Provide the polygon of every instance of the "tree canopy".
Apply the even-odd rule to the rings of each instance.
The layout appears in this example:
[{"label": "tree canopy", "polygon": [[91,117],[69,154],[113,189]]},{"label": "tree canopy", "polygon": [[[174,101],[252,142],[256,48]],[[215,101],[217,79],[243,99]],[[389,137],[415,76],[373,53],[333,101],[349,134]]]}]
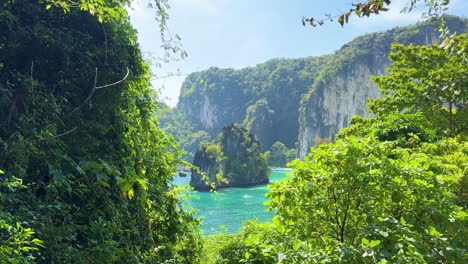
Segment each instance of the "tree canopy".
[{"label": "tree canopy", "polygon": [[382,91],[383,97],[372,102],[370,106],[371,111],[378,116],[387,114],[391,112],[412,112],[421,111],[433,126],[443,129],[452,136],[467,132],[468,128],[468,83],[468,60],[466,51],[468,47],[467,35],[463,34],[450,39],[440,45],[424,46],[404,45],[394,45],[390,58],[393,62],[392,67],[388,69],[389,75],[376,77],[373,79]]},{"label": "tree canopy", "polygon": [[[50,9],[34,0],[2,1],[0,12],[0,124],[0,167],[5,173],[2,177],[1,214],[7,217],[7,224],[19,230],[26,229],[25,236],[42,240],[42,244],[31,241],[31,250],[18,252],[25,257],[35,257],[39,263],[87,263],[91,261],[102,263],[131,263],[171,261],[188,263],[196,261],[198,249],[196,222],[189,211],[183,210],[177,190],[172,188],[172,180],[179,158],[176,145],[160,128],[155,114],[155,93],[151,90],[149,66],[143,61],[137,42],[136,31],[131,27],[120,1],[82,1],[89,9],[85,12],[73,7],[74,1],[55,1]],[[92,4],[113,8],[125,15],[118,20],[102,19],[91,14]],[[2,193],[16,178],[24,184]],[[5,251],[1,244],[1,259],[13,253]],[[71,5],[69,9],[54,8],[60,3]],[[107,9],[101,14],[113,15]]]}]

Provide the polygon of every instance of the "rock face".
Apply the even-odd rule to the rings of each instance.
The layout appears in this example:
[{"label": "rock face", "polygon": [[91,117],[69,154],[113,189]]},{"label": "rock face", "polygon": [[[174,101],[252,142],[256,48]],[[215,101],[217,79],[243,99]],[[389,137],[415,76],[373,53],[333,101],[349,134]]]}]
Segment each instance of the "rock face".
[{"label": "rock face", "polygon": [[[204,191],[209,191],[212,187],[206,182],[214,183],[215,185],[219,185],[217,175],[225,170],[222,161],[223,156],[219,144],[202,143],[196,152],[194,157],[193,164],[199,168],[197,169],[191,169],[191,176],[190,185],[197,190]],[[202,173],[205,174],[203,177]]]},{"label": "rock face", "polygon": [[267,157],[261,151],[259,142],[244,128],[234,123],[224,127],[220,140],[218,144],[207,143],[201,144],[195,155],[193,163],[201,171],[193,169],[190,184],[197,190],[206,191],[212,188],[211,184],[207,184],[200,171],[204,173],[207,178],[218,188],[233,187],[242,187],[269,183],[268,175],[270,171],[267,165]]},{"label": "rock face", "polygon": [[[423,45],[430,45],[439,41],[439,32],[435,31],[436,23],[424,23],[413,26],[397,28],[385,32],[368,34],[360,37],[345,45],[329,59],[322,71],[309,90],[302,98],[299,115],[298,150],[299,159],[305,157],[317,139],[327,138],[333,140],[335,134],[344,127],[348,126],[352,116],[357,115],[365,117],[369,116],[366,110],[366,103],[368,98],[377,98],[381,96],[378,88],[371,80],[371,76],[385,74],[390,64],[388,57],[392,43]],[[447,24],[452,32],[466,32],[468,19],[463,20],[453,17],[448,17]]]},{"label": "rock face", "polygon": [[[397,28],[385,32],[368,34],[355,39],[333,54],[314,58],[292,59],[275,59],[254,67],[237,70],[213,68],[189,75],[183,84],[178,107],[198,129],[207,131],[213,139],[225,124],[236,122],[242,123],[260,142],[267,151],[275,141],[283,142],[287,148],[298,148],[298,158],[303,158],[318,139],[325,138],[333,140],[336,133],[348,124],[353,115],[370,116],[366,111],[366,102],[369,97],[380,97],[379,89],[371,82],[371,76],[385,74],[390,63],[388,57],[392,43],[423,45],[438,43],[440,33],[434,30],[439,22],[425,22],[412,26]],[[455,17],[446,17],[446,24],[451,32],[468,32],[468,20]]]},{"label": "rock face", "polygon": [[190,74],[183,83],[177,107],[193,124],[196,129],[206,131],[215,139],[217,134],[226,124],[235,123],[242,123],[258,140],[265,149],[269,149],[274,142],[281,141],[290,148],[295,148],[299,126],[299,104],[301,97],[309,88],[318,72],[319,67],[325,63],[326,56],[317,58],[287,59],[274,59],[254,67],[237,70],[231,69],[221,69],[213,67],[207,70]]},{"label": "rock face", "polygon": [[301,105],[301,109],[299,117],[298,156],[302,159],[309,151],[310,147],[314,145],[316,140],[326,138],[333,140],[336,133],[344,127],[348,126],[350,120],[352,116],[357,115],[365,117],[369,116],[366,110],[366,103],[368,98],[377,98],[381,96],[379,89],[371,80],[371,76],[384,74],[389,64],[386,54],[379,53],[375,53],[371,56],[363,57],[353,61],[349,68],[336,73],[328,75],[317,83],[312,91],[304,97]]}]

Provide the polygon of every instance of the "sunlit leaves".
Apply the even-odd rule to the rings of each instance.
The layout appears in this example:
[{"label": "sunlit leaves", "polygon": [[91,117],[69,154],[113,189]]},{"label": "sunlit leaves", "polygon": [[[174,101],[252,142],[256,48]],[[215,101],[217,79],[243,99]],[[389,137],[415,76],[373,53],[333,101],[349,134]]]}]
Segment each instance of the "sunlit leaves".
[{"label": "sunlit leaves", "polygon": [[[3,208],[5,204],[5,199],[12,199],[8,197],[9,193],[17,192],[23,189],[27,188],[20,179],[13,177],[9,179],[0,178],[0,259],[6,263],[25,263],[33,261],[35,260],[34,253],[44,246],[43,241],[37,238],[33,229],[24,226],[28,224],[25,220],[20,224],[19,219],[9,213]],[[4,172],[0,169],[0,177],[3,177]]]},{"label": "sunlit leaves", "polygon": [[[3,68],[0,84],[2,95],[0,101],[1,124],[0,131],[0,159],[7,174],[4,178],[23,184],[29,188],[15,188],[10,184],[1,189],[1,210],[15,215],[8,224],[20,222],[22,226],[32,226],[44,244],[39,250],[42,262],[67,263],[80,263],[90,259],[97,263],[133,263],[138,262],[157,263],[169,260],[176,263],[185,262],[191,263],[197,258],[198,244],[193,213],[184,211],[176,195],[171,192],[171,181],[176,170],[175,165],[178,159],[175,142],[166,136],[154,114],[156,97],[151,89],[149,67],[143,60],[137,44],[136,32],[131,26],[121,5],[114,1],[49,1],[50,7],[28,0],[15,0],[2,5],[1,17],[6,26],[1,28],[1,35],[11,36],[1,39],[0,61],[8,61],[8,69]],[[98,68],[97,84],[109,84],[121,79],[129,68],[129,76],[124,82],[93,92],[96,68]],[[124,15],[120,21],[111,11],[120,12]],[[32,233],[24,227],[23,238]],[[26,18],[32,15],[36,18],[32,22]],[[104,14],[115,18],[107,19]],[[19,92],[23,96],[15,97]]]},{"label": "sunlit leaves", "polygon": [[[431,240],[431,246],[426,244],[427,236],[436,237],[448,237],[455,233],[451,230],[463,224],[463,219],[459,217],[452,222],[448,220],[450,215],[461,210],[455,203],[454,194],[456,190],[454,182],[443,180],[441,171],[430,164],[438,164],[439,159],[448,154],[443,154],[439,157],[430,156],[422,150],[416,151],[396,147],[393,142],[383,143],[372,139],[347,137],[344,141],[338,141],[334,144],[322,145],[312,150],[304,162],[293,163],[295,169],[291,177],[274,185],[268,195],[270,199],[269,205],[276,210],[275,223],[283,228],[289,236],[308,241],[314,245],[312,250],[322,250],[326,245],[320,241],[325,237],[354,248],[356,252],[351,251],[341,252],[340,258],[351,260],[371,258],[375,262],[387,260],[423,261],[424,259],[457,258],[459,252],[463,252],[461,248],[454,249],[455,255],[445,249],[450,246],[446,239]],[[431,145],[442,150],[446,142],[438,144],[423,143],[423,149]],[[444,159],[444,163],[463,169],[463,165],[455,165],[453,160]],[[444,256],[433,255],[428,247],[433,247]],[[439,226],[437,230],[430,227],[434,225]],[[293,250],[298,247],[292,244]]]},{"label": "sunlit leaves", "polygon": [[420,110],[427,120],[431,122],[431,126],[444,130],[452,136],[464,134],[468,131],[468,88],[468,64],[467,55],[468,40],[465,34],[446,39],[450,43],[442,46],[435,45],[429,46],[411,46],[394,45],[390,57],[392,61],[392,67],[388,69],[389,75],[372,78],[382,91],[383,97],[370,102],[370,111],[379,116],[387,115],[396,111],[408,112],[413,113]]}]

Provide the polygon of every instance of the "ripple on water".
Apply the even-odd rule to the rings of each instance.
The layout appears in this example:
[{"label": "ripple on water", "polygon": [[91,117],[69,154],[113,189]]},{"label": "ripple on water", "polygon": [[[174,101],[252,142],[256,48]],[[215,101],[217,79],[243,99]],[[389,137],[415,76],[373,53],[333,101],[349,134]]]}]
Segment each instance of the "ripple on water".
[{"label": "ripple on water", "polygon": [[[259,222],[271,221],[273,213],[266,211],[264,204],[267,200],[265,195],[268,190],[267,185],[244,188],[231,188],[221,189],[216,192],[194,192],[189,202],[193,208],[198,209],[197,216],[203,216],[203,223],[201,228],[205,234],[212,234],[223,229],[230,233],[236,232],[245,220],[253,219],[257,218]],[[290,171],[280,170],[272,170],[269,181],[274,182],[286,177]],[[174,181],[177,185],[181,182],[188,183],[187,177],[178,182],[177,176]],[[221,225],[225,228],[220,229]]]}]

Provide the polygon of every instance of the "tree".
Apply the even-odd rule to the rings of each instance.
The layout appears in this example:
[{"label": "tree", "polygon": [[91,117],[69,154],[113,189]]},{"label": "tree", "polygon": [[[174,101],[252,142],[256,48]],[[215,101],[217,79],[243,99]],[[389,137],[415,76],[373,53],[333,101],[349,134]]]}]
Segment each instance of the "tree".
[{"label": "tree", "polygon": [[269,165],[275,167],[285,167],[287,163],[291,161],[296,158],[296,150],[294,149],[288,149],[282,142],[278,141],[274,143],[270,149],[270,152]]},{"label": "tree", "polygon": [[[45,5],[46,9],[56,8],[61,10],[65,13],[69,13],[73,11],[85,11],[96,17],[100,22],[121,21],[127,21],[127,13],[124,9],[125,6],[131,8],[131,4],[135,0],[78,0],[74,1],[66,0],[40,0],[39,2]],[[180,36],[176,34],[173,35],[169,32],[167,22],[169,18],[168,10],[170,9],[169,0],[152,0],[148,2],[148,6],[155,9],[154,17],[159,29],[162,42],[162,46],[165,51],[165,57],[171,57],[175,54],[179,54],[181,58],[184,58],[188,55],[185,51],[181,49]]]},{"label": "tree", "polygon": [[[33,0],[2,1],[0,11],[0,104],[0,167],[5,171],[4,180],[19,179],[28,187],[14,192],[2,193],[2,216],[11,215],[13,220],[33,229],[36,237],[44,241],[44,247],[32,254],[40,263],[86,263],[91,261],[101,263],[181,262],[191,263],[197,261],[199,245],[195,221],[191,212],[184,210],[178,196],[179,191],[172,188],[172,179],[179,159],[177,147],[158,126],[158,121],[154,114],[156,96],[151,88],[149,67],[143,60],[137,42],[136,32],[127,19],[99,21],[97,16],[72,8],[66,14],[59,8],[47,8]],[[113,7],[117,11],[125,14],[123,7],[115,2],[99,2]]]},{"label": "tree", "polygon": [[445,130],[452,136],[464,134],[468,131],[468,88],[468,58],[467,54],[468,44],[468,37],[464,34],[446,40],[442,45],[422,46],[406,46],[395,44],[390,55],[392,66],[388,69],[389,75],[374,77],[373,81],[378,85],[382,92],[382,98],[370,101],[370,111],[378,116],[388,115],[393,112],[414,112],[421,111],[432,126]]},{"label": "tree", "polygon": [[[297,161],[293,166],[294,172],[291,177],[273,186],[269,194],[270,206],[277,211],[274,222],[278,231],[285,237],[290,237],[279,244],[284,246],[281,250],[288,260],[321,262],[321,261],[362,263],[371,262],[434,262],[438,260],[446,262],[458,261],[464,258],[465,254],[463,238],[466,234],[462,227],[465,221],[463,209],[456,204],[453,194],[459,181],[454,175],[463,175],[463,164],[452,158],[447,159],[454,151],[459,153],[451,157],[459,156],[466,148],[466,144],[451,140],[438,143],[422,143],[421,148],[409,149],[396,147],[394,142],[380,142],[368,137],[348,137],[333,144],[321,145],[312,151],[304,162]],[[442,167],[451,167],[450,171],[443,171]],[[433,155],[436,148],[439,155]]]}]

